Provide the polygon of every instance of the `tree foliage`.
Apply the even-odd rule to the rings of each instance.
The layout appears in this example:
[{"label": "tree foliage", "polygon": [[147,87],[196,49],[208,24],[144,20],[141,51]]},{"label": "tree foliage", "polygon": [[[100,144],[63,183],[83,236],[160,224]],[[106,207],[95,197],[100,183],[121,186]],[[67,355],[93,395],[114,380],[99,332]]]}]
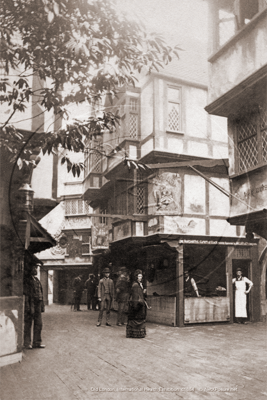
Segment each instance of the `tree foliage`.
[{"label": "tree foliage", "polygon": [[[60,147],[77,152],[84,150],[86,142],[94,135],[100,134],[105,129],[113,129],[119,121],[118,114],[106,113],[99,117],[90,117],[85,121],[76,121],[57,131],[52,130],[36,136],[32,146],[26,146],[30,137],[12,126],[12,119],[15,113],[22,112],[30,105],[30,100],[35,94],[30,84],[31,78],[34,74],[47,83],[38,94],[43,108],[48,111],[52,110],[56,115],[67,118],[66,105],[83,101],[94,102],[107,93],[116,93],[117,88],[126,85],[134,85],[136,80],[136,72],[157,70],[177,56],[177,48],[172,48],[166,44],[162,37],[148,33],[142,24],[126,17],[118,8],[115,0],[1,0],[1,15],[0,42],[2,66],[7,76],[2,76],[0,81],[1,101],[9,105],[11,110],[1,129],[0,143],[11,155],[11,161],[20,158],[25,160],[34,149],[43,149],[43,154],[55,151]],[[19,74],[12,84],[7,75],[14,70],[18,70]],[[71,169],[66,159],[68,169],[77,172],[76,167]],[[72,89],[66,91],[66,87]]]}]

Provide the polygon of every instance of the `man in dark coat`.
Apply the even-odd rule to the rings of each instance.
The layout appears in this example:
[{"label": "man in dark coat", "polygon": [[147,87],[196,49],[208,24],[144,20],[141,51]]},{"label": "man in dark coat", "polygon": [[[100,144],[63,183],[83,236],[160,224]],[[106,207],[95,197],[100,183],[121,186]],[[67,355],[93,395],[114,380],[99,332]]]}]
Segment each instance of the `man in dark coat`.
[{"label": "man in dark coat", "polygon": [[96,300],[95,293],[97,285],[95,278],[95,277],[92,273],[91,275],[90,273],[89,278],[85,283],[85,287],[87,291],[87,309],[90,310],[90,307],[92,303],[92,310],[96,310]]},{"label": "man in dark coat", "polygon": [[108,268],[103,269],[104,278],[100,280],[98,287],[98,300],[101,302],[101,306],[99,314],[97,326],[100,326],[101,324],[104,310],[106,309],[106,324],[107,326],[111,326],[109,323],[110,311],[111,305],[114,298],[114,287],[113,280],[109,278],[110,274],[110,269]]},{"label": "man in dark coat", "polygon": [[80,275],[75,278],[74,279],[73,283],[74,297],[74,311],[81,311],[80,309],[80,305],[82,294],[84,287],[84,285],[82,281],[82,275]]},{"label": "man in dark coat", "polygon": [[[37,268],[42,266],[42,263],[37,263],[32,266],[31,271],[29,275],[25,276],[24,283],[25,306],[24,313],[24,347],[28,349],[37,348],[45,348],[45,345],[42,344],[41,334],[42,326],[42,317],[41,313],[44,312],[43,292],[41,283],[37,276]],[[31,334],[32,322],[33,324],[33,341],[31,345]]]},{"label": "man in dark coat", "polygon": [[125,324],[125,312],[129,297],[130,287],[129,281],[130,281],[128,272],[126,268],[127,267],[122,267],[119,272],[119,276],[117,281],[116,284],[116,296],[115,300],[116,300],[118,304],[117,325],[120,326]]}]

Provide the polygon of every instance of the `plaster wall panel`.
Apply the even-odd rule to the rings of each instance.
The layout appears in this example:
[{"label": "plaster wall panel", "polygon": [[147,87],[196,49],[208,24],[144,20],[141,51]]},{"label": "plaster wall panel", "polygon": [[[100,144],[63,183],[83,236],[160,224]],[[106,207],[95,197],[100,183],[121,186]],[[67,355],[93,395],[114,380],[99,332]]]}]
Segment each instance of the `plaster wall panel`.
[{"label": "plaster wall panel", "polygon": [[236,226],[232,226],[225,220],[221,220],[211,219],[210,222],[210,235],[213,236],[220,236],[218,237],[225,236],[236,237]]},{"label": "plaster wall panel", "polygon": [[169,137],[168,140],[168,151],[171,152],[179,154],[183,153],[183,140],[177,138]]},{"label": "plaster wall panel", "polygon": [[129,145],[129,157],[132,159],[137,159],[137,146],[131,145]]},{"label": "plaster wall panel", "polygon": [[69,195],[82,194],[83,192],[83,184],[82,182],[78,182],[74,184],[71,184],[65,183],[65,195]]},{"label": "plaster wall panel", "polygon": [[227,123],[227,118],[222,117],[214,115],[210,115],[211,131],[211,138],[214,140],[223,142],[227,143],[228,142]]},{"label": "plaster wall panel", "polygon": [[173,234],[178,234],[199,235],[205,235],[205,228],[206,226],[205,219],[198,218],[192,217],[191,218],[176,216],[164,216],[164,233]]},{"label": "plaster wall panel", "polygon": [[207,138],[207,121],[208,115],[204,108],[207,103],[207,91],[202,89],[190,87],[186,87],[186,135],[193,136],[199,138]]},{"label": "plaster wall panel", "polygon": [[224,158],[224,159],[228,158],[228,147],[226,145],[224,146],[219,145],[215,143],[213,143],[213,158],[217,159],[221,159]]},{"label": "plaster wall panel", "polygon": [[156,138],[155,143],[155,149],[158,150],[164,151],[165,146],[164,145],[164,137],[162,136],[160,136]]},{"label": "plaster wall panel", "polygon": [[[266,208],[267,200],[267,167],[264,167],[260,170],[256,170],[232,179],[232,191],[236,196],[232,198],[231,209],[231,216],[234,216],[248,213],[252,211],[259,211]],[[240,199],[241,201],[237,200]]]},{"label": "plaster wall panel", "polygon": [[202,157],[208,157],[209,155],[209,151],[208,146],[206,143],[202,143],[194,141],[188,141],[188,154],[190,155]]},{"label": "plaster wall panel", "polygon": [[193,175],[184,175],[184,212],[190,214],[205,214],[205,199],[206,197],[205,192],[205,181],[202,177]]},{"label": "plaster wall panel", "polygon": [[[230,204],[229,198],[216,188],[210,184],[209,185],[209,214],[213,216],[224,216],[228,217],[229,216],[229,212]],[[225,189],[229,192],[229,183],[228,179],[211,177],[211,180],[219,185]]]},{"label": "plaster wall panel", "polygon": [[164,104],[165,100],[164,91],[164,82],[161,78],[158,82],[159,95],[158,99],[156,99],[157,104],[158,102],[158,123],[159,129],[161,132],[165,131],[164,120]]},{"label": "plaster wall panel", "polygon": [[144,88],[141,93],[141,111],[140,109],[141,115],[141,140],[145,138],[153,132],[153,84],[152,82]]},{"label": "plaster wall panel", "polygon": [[151,139],[149,140],[145,143],[141,145],[141,157],[143,157],[151,151],[153,150],[153,139]]}]

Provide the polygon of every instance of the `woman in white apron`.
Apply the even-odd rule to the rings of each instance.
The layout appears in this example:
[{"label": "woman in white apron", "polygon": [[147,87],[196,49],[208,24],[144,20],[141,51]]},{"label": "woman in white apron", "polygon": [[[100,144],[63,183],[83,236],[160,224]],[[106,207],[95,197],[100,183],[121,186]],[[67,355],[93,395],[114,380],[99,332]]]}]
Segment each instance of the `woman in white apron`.
[{"label": "woman in white apron", "polygon": [[[250,291],[253,285],[253,283],[247,278],[242,276],[242,271],[239,267],[236,271],[236,276],[237,277],[232,280],[233,284],[235,284],[235,317],[237,321],[237,323],[245,323],[244,319],[248,318],[247,317],[247,295]],[[249,285],[248,290],[246,290],[246,284],[248,284]]]}]

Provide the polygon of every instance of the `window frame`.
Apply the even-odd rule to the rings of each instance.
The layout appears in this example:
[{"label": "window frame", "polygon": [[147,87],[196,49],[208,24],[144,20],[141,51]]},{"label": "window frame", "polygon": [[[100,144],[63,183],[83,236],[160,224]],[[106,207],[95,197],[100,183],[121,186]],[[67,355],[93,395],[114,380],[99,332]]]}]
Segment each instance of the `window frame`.
[{"label": "window frame", "polygon": [[[82,242],[81,247],[82,256],[91,255],[91,237],[89,234],[85,236],[88,236],[88,240],[90,240],[88,242],[84,242],[82,238]],[[88,246],[89,252],[84,252],[83,249],[84,246]]]},{"label": "window frame", "polygon": [[[140,128],[139,124],[140,118],[140,100],[139,96],[137,97],[138,96],[129,95],[128,98],[128,130],[129,134],[126,139],[127,140],[139,140],[140,134]],[[137,120],[137,123],[136,130],[137,128],[136,137],[132,137],[130,134],[130,121],[131,115],[132,115],[136,116]],[[131,107],[131,100],[134,100],[136,103],[136,110],[132,110]],[[127,106],[127,101],[126,103],[124,106],[125,108],[125,105]]]},{"label": "window frame", "polygon": [[[183,111],[183,106],[182,108],[183,102],[183,95],[182,86],[168,83],[166,85],[166,97],[165,116],[166,114],[165,121],[165,127],[166,133],[181,134],[183,134],[183,117],[182,119]],[[169,128],[169,103],[178,104],[179,106],[179,129],[177,130],[173,130]],[[168,90],[170,89],[174,89],[179,91],[179,102],[169,101],[168,94]]]},{"label": "window frame", "polygon": [[[264,152],[263,147],[263,138],[264,132],[267,132],[267,116],[265,118],[265,126],[262,125],[262,117],[261,113],[267,114],[267,110],[266,105],[263,105],[261,110],[257,112],[251,112],[250,114],[251,118],[256,118],[256,134],[250,135],[244,139],[238,140],[238,131],[237,133],[238,125],[237,120],[242,118],[235,119],[234,124],[234,132],[235,154],[235,175],[241,175],[259,168],[267,164],[267,159],[265,162],[263,155]],[[257,155],[258,161],[256,165],[251,166],[251,167],[240,170],[240,157],[239,144],[244,142],[256,135],[256,139]]]},{"label": "window frame", "polygon": [[[90,207],[89,206],[86,202],[85,200],[78,198],[74,198],[70,199],[66,199],[65,202],[65,216],[69,217],[83,215],[87,215],[88,211],[85,209]],[[75,213],[67,213],[67,203],[71,203],[69,202],[77,202],[77,206],[75,206],[77,210],[77,212]],[[79,213],[79,201],[81,205],[82,203],[82,213]],[[74,206],[70,206],[71,209]]]}]

